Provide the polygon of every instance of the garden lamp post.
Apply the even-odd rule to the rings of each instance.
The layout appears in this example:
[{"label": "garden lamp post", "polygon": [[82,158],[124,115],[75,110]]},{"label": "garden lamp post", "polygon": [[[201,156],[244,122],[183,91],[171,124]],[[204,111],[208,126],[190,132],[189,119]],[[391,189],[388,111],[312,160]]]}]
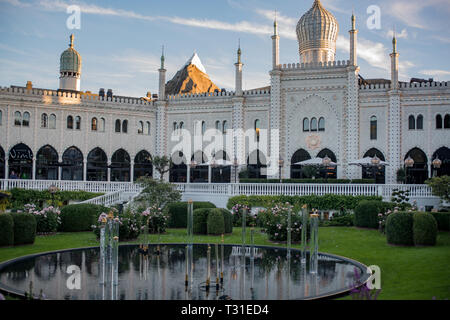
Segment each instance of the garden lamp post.
[{"label": "garden lamp post", "polygon": [[440,157],[436,157],[433,161],[432,163],[434,170],[435,168],[434,175],[432,176],[437,176],[437,170],[441,168],[442,162],[439,158]]},{"label": "garden lamp post", "polygon": [[408,180],[408,172],[409,172],[408,168],[412,168],[414,165],[414,160],[410,157],[412,156],[407,156],[409,157],[405,160],[406,174],[406,180]]},{"label": "garden lamp post", "polygon": [[376,176],[378,167],[381,161],[376,155],[371,159],[372,169],[372,173],[376,184]]},{"label": "garden lamp post", "polygon": [[58,189],[55,185],[51,185],[48,190],[50,192],[52,199],[52,206],[55,206],[54,200],[54,196],[55,194],[58,190]]},{"label": "garden lamp post", "polygon": [[331,161],[331,160],[327,155],[323,158],[322,163],[322,164],[325,168],[325,179],[327,183],[328,180],[328,166],[330,165]]},{"label": "garden lamp post", "polygon": [[281,158],[280,158],[278,163],[279,165],[279,182],[282,183],[282,168],[284,164],[284,160]]}]

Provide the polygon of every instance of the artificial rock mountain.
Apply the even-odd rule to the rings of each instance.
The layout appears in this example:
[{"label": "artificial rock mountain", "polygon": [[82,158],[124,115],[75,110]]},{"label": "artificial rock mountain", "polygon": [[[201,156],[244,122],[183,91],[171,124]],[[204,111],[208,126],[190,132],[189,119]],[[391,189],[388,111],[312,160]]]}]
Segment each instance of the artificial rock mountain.
[{"label": "artificial rock mountain", "polygon": [[197,66],[198,64],[192,62],[192,57],[185,66],[180,70],[176,73],[172,80],[168,81],[166,85],[166,94],[170,95],[194,93],[204,93],[213,92],[216,90],[220,90],[210,79],[208,75],[199,69],[204,69],[201,65]]}]

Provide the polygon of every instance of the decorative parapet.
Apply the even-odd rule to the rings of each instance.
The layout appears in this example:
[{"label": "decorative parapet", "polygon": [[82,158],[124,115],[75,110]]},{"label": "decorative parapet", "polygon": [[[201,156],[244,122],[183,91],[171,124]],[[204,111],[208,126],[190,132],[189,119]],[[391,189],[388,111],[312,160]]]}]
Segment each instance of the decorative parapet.
[{"label": "decorative parapet", "polygon": [[59,97],[69,99],[79,100],[85,102],[108,102],[114,104],[140,105],[145,106],[153,105],[153,103],[140,98],[128,97],[120,97],[116,96],[110,97],[103,97],[96,95],[89,94],[81,92],[57,91],[59,90],[32,89],[30,90],[25,88],[19,87],[0,87],[0,93],[7,93],[30,96],[43,97]]},{"label": "decorative parapet", "polygon": [[351,65],[349,60],[340,60],[338,61],[334,61],[314,63],[294,63],[284,64],[280,65],[280,70],[283,71],[301,70],[318,69],[342,68],[345,68]]},{"label": "decorative parapet", "polygon": [[[407,83],[403,82],[399,83],[399,89],[407,90],[411,90],[427,88],[432,89],[437,89],[441,88],[450,89],[450,81],[446,81],[448,82],[428,82],[416,83],[418,82],[411,83]],[[361,85],[360,84],[359,89],[365,91],[372,90],[386,90],[391,89],[391,84],[387,83],[377,83],[379,84]]]},{"label": "decorative parapet", "polygon": [[[170,95],[166,98],[170,101],[193,100],[196,99],[220,98],[221,97],[225,98],[230,97],[234,97],[236,92],[228,91],[226,92],[220,92],[204,93],[184,94]],[[245,96],[270,95],[270,89],[256,89],[252,90],[248,90],[243,92],[244,97]]]}]

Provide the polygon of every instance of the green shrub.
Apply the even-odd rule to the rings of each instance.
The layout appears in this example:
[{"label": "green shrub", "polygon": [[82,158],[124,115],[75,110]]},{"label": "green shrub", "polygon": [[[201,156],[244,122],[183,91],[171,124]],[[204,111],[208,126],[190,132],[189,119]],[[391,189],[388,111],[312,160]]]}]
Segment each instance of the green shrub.
[{"label": "green shrub", "polygon": [[216,235],[224,234],[225,232],[225,225],[223,212],[219,209],[211,209],[208,214],[207,221],[207,234]]},{"label": "green shrub", "polygon": [[416,212],[413,216],[413,229],[414,245],[425,245],[432,246],[436,244],[437,234],[437,223],[435,219],[431,214],[423,212]]},{"label": "green shrub", "polygon": [[233,231],[233,218],[232,214],[229,210],[225,209],[218,209],[222,212],[224,219],[225,234],[231,234]]},{"label": "green shrub", "polygon": [[449,231],[450,229],[450,212],[433,212],[431,213],[437,222],[438,228],[438,230],[445,231]]},{"label": "green shrub", "polygon": [[350,214],[346,215],[334,217],[333,216],[332,220],[326,221],[323,222],[323,226],[353,226],[354,224],[354,215],[348,215]]},{"label": "green shrub", "polygon": [[36,221],[35,217],[31,214],[27,213],[13,213],[11,215],[14,221],[14,245],[25,244],[30,244],[34,243],[36,235]]},{"label": "green shrub", "polygon": [[323,196],[312,195],[304,196],[287,196],[283,195],[275,196],[247,196],[243,195],[232,197],[228,200],[227,207],[228,209],[232,209],[236,204],[245,205],[252,207],[259,207],[270,208],[277,204],[282,204],[289,203],[295,207],[301,207],[305,204],[310,208],[315,208],[321,210],[354,210],[361,200],[375,200],[382,201],[382,197],[374,196],[351,196],[328,194]]},{"label": "green shrub", "polygon": [[1,213],[0,216],[0,246],[10,246],[14,244],[14,222],[13,217],[9,214],[5,213]]},{"label": "green shrub", "polygon": [[212,209],[208,208],[202,208],[194,210],[193,215],[193,233],[196,234],[207,234],[207,220],[209,213]]},{"label": "green shrub", "polygon": [[409,212],[396,212],[398,213],[393,213],[388,216],[386,222],[386,229],[387,241],[389,244],[400,245],[414,245],[413,232],[413,215]]},{"label": "green shrub", "polygon": [[[169,228],[187,228],[187,210],[188,202],[176,202],[168,206],[169,216]],[[194,202],[193,205],[194,210],[202,208],[216,208],[216,206],[210,202]]]},{"label": "green shrub", "polygon": [[379,225],[378,218],[378,213],[384,213],[385,205],[380,201],[366,200],[360,202],[355,209],[355,218],[354,220],[355,226],[359,227],[372,228],[376,229]]},{"label": "green shrub", "polygon": [[109,212],[108,208],[99,205],[91,204],[76,204],[72,205],[69,205],[62,208],[60,217],[61,219],[61,223],[60,230],[66,232],[72,232],[91,231],[93,226],[96,222],[99,216],[103,212]]}]

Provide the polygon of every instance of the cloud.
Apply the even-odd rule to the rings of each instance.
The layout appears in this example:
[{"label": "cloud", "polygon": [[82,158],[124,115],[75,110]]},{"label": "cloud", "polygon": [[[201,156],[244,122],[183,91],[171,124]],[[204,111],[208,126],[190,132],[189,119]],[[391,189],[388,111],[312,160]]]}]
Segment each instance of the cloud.
[{"label": "cloud", "polygon": [[22,8],[26,7],[30,7],[32,5],[29,3],[24,3],[18,0],[0,0],[0,2],[9,3],[11,5],[18,7],[22,7]]},{"label": "cloud", "polygon": [[[407,29],[402,29],[402,31],[400,33],[396,32],[395,34],[396,38],[400,39],[401,38],[407,39],[408,38],[408,34]],[[386,34],[386,37],[392,39],[394,35],[394,31],[393,30],[389,30]]]},{"label": "cloud", "polygon": [[450,76],[450,71],[446,70],[440,70],[434,69],[436,70],[422,70],[418,72],[420,73],[429,76]]}]

